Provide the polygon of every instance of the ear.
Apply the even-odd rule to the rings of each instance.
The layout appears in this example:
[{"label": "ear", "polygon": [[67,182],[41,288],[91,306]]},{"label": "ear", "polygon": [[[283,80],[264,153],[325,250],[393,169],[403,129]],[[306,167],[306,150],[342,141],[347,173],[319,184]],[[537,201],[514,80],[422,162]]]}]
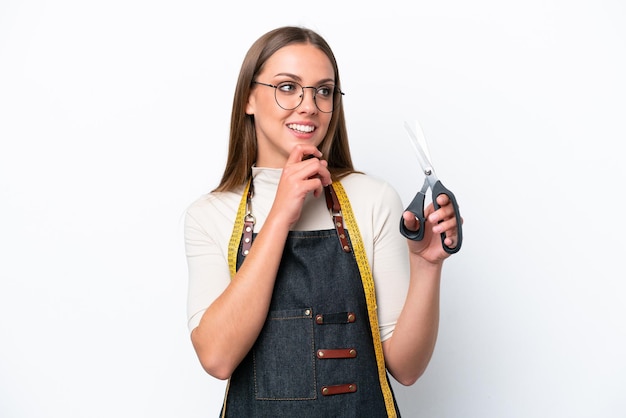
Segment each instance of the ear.
[{"label": "ear", "polygon": [[247,102],[245,111],[247,115],[254,115],[256,106],[255,95],[251,91],[248,98],[248,102]]}]

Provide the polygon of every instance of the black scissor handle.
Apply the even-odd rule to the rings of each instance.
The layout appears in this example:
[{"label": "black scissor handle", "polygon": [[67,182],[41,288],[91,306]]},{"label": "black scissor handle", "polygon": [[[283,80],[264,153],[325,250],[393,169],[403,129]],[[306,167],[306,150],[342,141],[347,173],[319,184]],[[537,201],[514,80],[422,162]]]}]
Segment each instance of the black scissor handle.
[{"label": "black scissor handle", "polygon": [[[443,194],[447,195],[450,200],[454,210],[457,226],[457,242],[455,247],[450,247],[445,244],[446,232],[440,234],[443,248],[448,254],[453,254],[459,251],[461,247],[463,238],[462,235],[462,221],[459,208],[455,195],[438,180],[433,187],[432,193],[433,203],[435,210],[441,208],[436,199],[439,195]],[[421,191],[416,194],[412,201],[406,209],[406,211],[410,211],[419,221],[419,229],[416,231],[409,230],[404,224],[404,220],[401,216],[400,223],[400,231],[402,235],[409,239],[416,241],[422,240],[424,236],[424,227],[425,223],[424,210],[425,194]]]},{"label": "black scissor handle", "polygon": [[419,191],[405,210],[411,212],[419,222],[419,228],[415,231],[408,229],[405,225],[403,217],[400,218],[400,231],[402,235],[411,240],[416,241],[421,241],[424,236],[424,230],[423,225],[425,225],[424,209],[425,195],[422,191]]},{"label": "black scissor handle", "polygon": [[450,200],[453,207],[456,220],[457,230],[457,242],[455,247],[448,247],[444,242],[446,236],[445,232],[441,233],[441,237],[442,245],[445,251],[450,254],[453,254],[459,251],[461,247],[463,238],[462,231],[462,221],[458,204],[455,195],[438,180],[433,187],[433,204],[436,211],[440,207],[435,198],[442,194],[447,195]]}]

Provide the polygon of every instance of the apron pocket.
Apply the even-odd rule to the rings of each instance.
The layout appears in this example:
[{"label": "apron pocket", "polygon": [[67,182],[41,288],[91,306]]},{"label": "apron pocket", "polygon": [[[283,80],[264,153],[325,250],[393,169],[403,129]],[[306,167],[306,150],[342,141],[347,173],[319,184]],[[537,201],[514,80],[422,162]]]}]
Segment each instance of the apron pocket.
[{"label": "apron pocket", "polygon": [[254,360],[254,371],[255,395],[257,400],[310,400],[316,398],[315,381],[315,361],[312,312],[310,308],[271,311],[253,350]]}]

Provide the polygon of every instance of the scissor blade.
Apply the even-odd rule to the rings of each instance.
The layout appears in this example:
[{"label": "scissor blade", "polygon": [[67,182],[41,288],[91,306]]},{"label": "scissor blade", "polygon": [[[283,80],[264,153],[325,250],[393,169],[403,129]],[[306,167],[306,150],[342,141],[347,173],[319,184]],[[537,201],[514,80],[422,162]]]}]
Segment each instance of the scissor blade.
[{"label": "scissor blade", "polygon": [[432,160],[431,155],[429,151],[428,145],[421,125],[418,120],[414,120],[414,125],[415,129],[413,131],[417,139],[419,144],[425,155],[427,160],[432,166]]},{"label": "scissor blade", "polygon": [[410,141],[415,150],[418,157],[419,162],[422,168],[425,175],[429,176],[434,173],[434,171],[428,155],[424,148],[426,144],[423,132],[419,123],[416,123],[417,127],[417,131],[420,136],[418,139],[418,137],[409,124],[405,120],[404,125],[406,130],[409,136]]}]

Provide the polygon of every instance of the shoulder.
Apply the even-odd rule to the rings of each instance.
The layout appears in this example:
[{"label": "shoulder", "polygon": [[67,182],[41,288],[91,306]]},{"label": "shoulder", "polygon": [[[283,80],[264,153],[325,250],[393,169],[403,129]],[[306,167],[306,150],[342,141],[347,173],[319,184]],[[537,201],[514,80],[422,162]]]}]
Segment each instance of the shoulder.
[{"label": "shoulder", "polygon": [[386,180],[365,174],[355,173],[342,178],[340,181],[344,188],[356,217],[362,221],[369,220],[372,222],[377,223],[390,217],[399,216],[403,211],[401,198],[394,187]]},{"label": "shoulder", "polygon": [[234,220],[241,198],[241,193],[233,192],[212,192],[203,195],[198,198],[189,205],[186,210],[186,223],[196,223],[205,226],[211,224],[222,224],[227,223],[231,224]]},{"label": "shoulder", "polygon": [[346,193],[350,199],[380,201],[385,201],[389,199],[395,200],[399,199],[399,195],[393,186],[386,180],[369,175],[360,173],[353,173],[341,179],[340,181],[346,191]]}]

